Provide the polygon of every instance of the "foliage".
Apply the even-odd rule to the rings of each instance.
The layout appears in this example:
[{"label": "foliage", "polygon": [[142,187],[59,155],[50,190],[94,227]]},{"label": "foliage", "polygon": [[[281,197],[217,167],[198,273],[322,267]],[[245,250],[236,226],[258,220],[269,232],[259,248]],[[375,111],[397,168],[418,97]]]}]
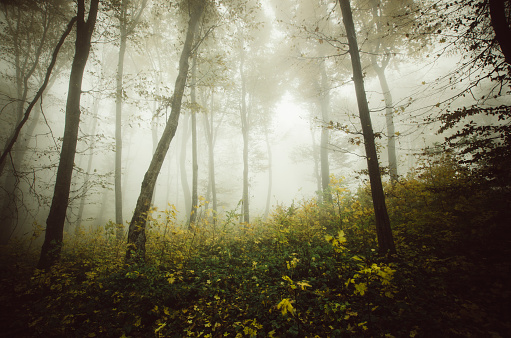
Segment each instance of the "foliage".
[{"label": "foliage", "polygon": [[[2,249],[1,301],[4,305],[1,324],[9,336],[124,337],[297,337],[382,336],[388,337],[443,336],[505,336],[510,327],[508,306],[510,294],[506,287],[510,251],[504,239],[509,229],[501,220],[508,212],[496,193],[491,193],[472,183],[467,173],[451,157],[424,157],[414,172],[394,185],[385,187],[388,207],[399,255],[390,261],[377,255],[374,224],[368,187],[361,187],[354,196],[343,187],[343,180],[332,177],[334,199],[331,205],[318,205],[315,199],[305,200],[287,207],[279,204],[266,222],[238,225],[230,219],[213,222],[204,214],[190,231],[176,221],[176,210],[171,206],[165,211],[153,211],[148,228],[147,263],[123,265],[124,244],[116,241],[114,223],[72,236],[66,236],[62,261],[48,272],[32,270],[38,256],[29,242],[19,242]],[[36,225],[33,239],[41,234]]]},{"label": "foliage", "polygon": [[[511,118],[511,106],[485,107],[473,106],[469,108],[463,108],[452,112],[448,111],[439,117],[442,124],[439,132],[443,133],[454,130],[452,134],[446,137],[444,146],[456,154],[459,162],[464,164],[473,171],[474,176],[479,176],[479,178],[497,187],[509,190],[511,179],[508,169],[511,163],[511,128],[509,122]],[[479,121],[481,116],[484,121]]]}]

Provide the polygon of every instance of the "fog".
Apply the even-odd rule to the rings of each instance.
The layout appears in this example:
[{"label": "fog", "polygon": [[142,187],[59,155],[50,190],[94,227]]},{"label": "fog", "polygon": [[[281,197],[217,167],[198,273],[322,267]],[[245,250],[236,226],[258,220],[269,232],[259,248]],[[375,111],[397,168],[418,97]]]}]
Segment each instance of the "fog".
[{"label": "fog", "polygon": [[[354,194],[369,178],[359,172],[367,168],[363,144],[359,142],[360,124],[355,93],[340,12],[333,2],[301,1],[294,2],[265,0],[261,4],[255,1],[218,3],[207,11],[197,30],[197,75],[195,84],[191,79],[192,57],[178,126],[157,180],[152,206],[162,211],[174,204],[184,225],[190,212],[192,183],[191,113],[197,114],[198,195],[211,201],[207,134],[213,132],[215,175],[219,217],[232,210],[242,214],[243,186],[242,90],[245,94],[248,117],[248,188],[251,221],[265,216],[268,192],[270,208],[280,204],[287,206],[305,199],[316,198],[321,187],[320,148],[327,150],[329,174],[345,178],[345,184]],[[122,79],[122,219],[126,229],[133,214],[143,179],[171,111],[169,103],[173,95],[188,18],[181,5],[157,0],[131,0],[126,11],[134,31],[128,36]],[[66,215],[66,231],[72,231],[79,224],[87,229],[115,221],[115,161],[116,85],[119,51],[119,10],[103,4],[100,9],[82,85],[80,126],[69,203]],[[484,69],[465,75],[457,71],[466,54],[452,52],[452,42],[428,37],[417,47],[404,45],[396,48],[385,72],[393,100],[398,175],[403,178],[415,165],[417,156],[426,148],[443,142],[445,135],[437,135],[439,123],[429,120],[446,111],[478,103],[491,92],[495,84],[484,78],[471,91],[467,91]],[[63,135],[70,67],[73,56],[75,35],[71,33],[59,58],[50,86],[34,109],[13,152],[21,155],[13,171],[11,163],[2,175],[2,218],[14,220],[9,237],[29,235],[36,224],[44,225],[51,205]],[[364,33],[364,1],[352,1],[358,26],[366,88],[374,131],[384,136],[377,140],[380,166],[388,167],[384,97],[378,78],[370,66],[369,33]],[[12,62],[11,48],[2,53],[1,116],[2,144],[6,143],[17,124],[16,103],[22,99],[16,85],[16,70]],[[75,9],[71,3],[56,16],[51,38],[44,45],[44,52],[35,74],[28,80],[24,109],[40,87],[53,47]],[[10,12],[2,11],[3,37],[12,33],[8,24],[14,22]],[[21,58],[33,62],[34,49],[21,40]],[[489,106],[511,103],[507,95],[499,95],[482,103]],[[321,100],[326,97],[328,120],[322,115]],[[244,80],[240,74],[240,53],[244,55]],[[7,187],[11,175],[16,178],[14,189]],[[321,136],[326,129],[328,141],[322,145]],[[196,88],[196,104],[191,97],[192,85]],[[205,213],[205,202],[200,199],[200,212]],[[347,130],[330,126],[347,126]]]}]

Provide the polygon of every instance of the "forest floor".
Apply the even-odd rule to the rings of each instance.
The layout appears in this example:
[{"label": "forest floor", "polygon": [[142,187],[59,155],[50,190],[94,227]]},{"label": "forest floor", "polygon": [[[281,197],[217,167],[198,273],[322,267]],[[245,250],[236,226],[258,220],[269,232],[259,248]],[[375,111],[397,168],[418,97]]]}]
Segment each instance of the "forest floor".
[{"label": "forest floor", "polygon": [[49,271],[35,270],[38,251],[27,241],[15,241],[2,248],[0,263],[1,335],[7,337],[329,337],[508,337],[511,330],[511,235],[507,202],[494,200],[483,192],[461,193],[457,190],[428,191],[426,182],[410,179],[388,193],[387,199],[398,255],[382,258],[376,252],[377,244],[367,191],[335,199],[333,206],[321,206],[314,199],[288,207],[278,206],[268,220],[248,225],[235,224],[230,216],[215,224],[205,219],[190,231],[181,229],[172,211],[161,212],[153,219],[149,230],[146,263],[126,266],[123,261],[125,244],[116,241],[111,224],[74,236],[66,236],[61,262]]}]

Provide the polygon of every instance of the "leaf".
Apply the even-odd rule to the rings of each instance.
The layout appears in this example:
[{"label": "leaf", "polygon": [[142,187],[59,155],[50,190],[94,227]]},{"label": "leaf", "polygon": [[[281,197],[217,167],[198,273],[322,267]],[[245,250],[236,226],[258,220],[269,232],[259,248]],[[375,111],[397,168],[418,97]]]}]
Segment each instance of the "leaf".
[{"label": "leaf", "polygon": [[305,290],[307,286],[308,287],[312,287],[311,286],[307,281],[303,281],[295,283],[303,290]]},{"label": "leaf", "polygon": [[291,300],[287,298],[285,298],[277,305],[277,309],[281,310],[282,314],[285,315],[286,315],[288,311],[290,314],[294,316],[296,310],[294,308],[292,304],[294,301]]},{"label": "leaf", "polygon": [[139,327],[141,324],[141,317],[137,317],[137,319],[133,325],[136,327]]}]

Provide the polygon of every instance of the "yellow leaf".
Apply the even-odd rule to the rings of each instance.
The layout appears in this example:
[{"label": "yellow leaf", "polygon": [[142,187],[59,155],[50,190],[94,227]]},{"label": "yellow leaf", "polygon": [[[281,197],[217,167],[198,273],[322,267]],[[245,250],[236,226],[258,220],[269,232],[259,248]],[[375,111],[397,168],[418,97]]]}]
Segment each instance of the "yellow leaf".
[{"label": "yellow leaf", "polygon": [[307,281],[304,281],[300,282],[295,283],[303,290],[305,290],[307,286],[308,287],[312,287],[311,286]]},{"label": "yellow leaf", "polygon": [[357,294],[364,295],[367,290],[367,284],[365,283],[358,283],[360,284],[355,284],[355,294]]},{"label": "yellow leaf", "polygon": [[284,280],[289,282],[289,283],[293,284],[293,282],[290,278],[290,277],[287,276],[283,276],[282,279],[284,279]]},{"label": "yellow leaf", "polygon": [[135,323],[133,324],[135,327],[139,327],[141,324],[141,317],[137,317],[137,319]]},{"label": "yellow leaf", "polygon": [[291,300],[287,298],[285,298],[277,305],[277,309],[281,310],[282,314],[286,316],[287,312],[291,313],[294,317],[295,311],[295,310],[292,304],[294,301]]}]

